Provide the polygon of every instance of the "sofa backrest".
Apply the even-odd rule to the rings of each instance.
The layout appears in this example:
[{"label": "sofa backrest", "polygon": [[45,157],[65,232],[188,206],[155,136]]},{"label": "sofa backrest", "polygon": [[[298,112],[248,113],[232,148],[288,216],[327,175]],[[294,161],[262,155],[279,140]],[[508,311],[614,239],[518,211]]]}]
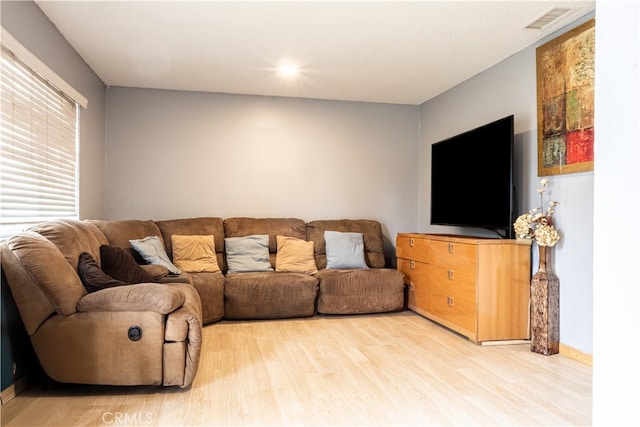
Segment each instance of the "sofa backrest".
[{"label": "sofa backrest", "polygon": [[34,225],[28,230],[38,233],[54,244],[60,251],[75,271],[77,271],[79,256],[82,252],[88,252],[99,264],[100,256],[99,249],[101,245],[109,243],[104,234],[94,225],[85,221],[71,220],[55,220]]},{"label": "sofa backrest", "polygon": [[88,222],[98,227],[104,234],[108,240],[108,244],[117,246],[127,250],[131,253],[139,264],[145,264],[145,262],[137,251],[133,249],[129,241],[130,240],[142,239],[149,236],[158,236],[163,243],[164,241],[160,229],[153,220],[148,220],[89,220]]},{"label": "sofa backrest", "polygon": [[306,239],[306,232],[305,223],[302,219],[292,218],[258,218],[236,217],[224,219],[224,231],[225,237],[240,237],[252,235],[269,235],[269,249],[271,266],[275,268],[275,257],[277,250],[277,235],[292,237],[304,240]]},{"label": "sofa backrest", "polygon": [[320,269],[326,268],[326,252],[324,236],[324,231],[353,232],[362,233],[364,240],[365,258],[368,266],[372,268],[385,268],[384,246],[381,226],[378,221],[370,220],[364,220],[344,219],[342,220],[320,220],[312,221],[306,224],[306,239],[314,242],[314,250],[317,268]]},{"label": "sofa backrest", "polygon": [[155,221],[162,234],[166,250],[169,257],[173,260],[171,235],[213,235],[216,255],[219,267],[226,272],[226,261],[224,255],[224,241],[225,235],[223,222],[222,218],[216,217],[201,217],[193,218]]}]

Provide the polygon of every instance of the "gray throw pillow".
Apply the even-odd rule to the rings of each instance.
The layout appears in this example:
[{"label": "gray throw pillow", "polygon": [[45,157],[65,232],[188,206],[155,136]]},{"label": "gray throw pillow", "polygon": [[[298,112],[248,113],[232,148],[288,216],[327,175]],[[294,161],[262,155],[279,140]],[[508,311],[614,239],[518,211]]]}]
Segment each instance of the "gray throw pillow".
[{"label": "gray throw pillow", "polygon": [[326,252],[327,264],[326,269],[351,269],[368,268],[365,259],[363,233],[349,232],[325,231],[324,233]]},{"label": "gray throw pillow", "polygon": [[267,271],[273,271],[269,258],[269,235],[251,235],[249,236],[225,238],[225,248],[227,259],[228,273]]},{"label": "gray throw pillow", "polygon": [[148,236],[142,239],[131,240],[129,241],[131,245],[141,256],[148,264],[161,265],[167,268],[171,274],[180,274],[181,270],[176,267],[171,261],[168,256],[161,241],[158,236]]}]

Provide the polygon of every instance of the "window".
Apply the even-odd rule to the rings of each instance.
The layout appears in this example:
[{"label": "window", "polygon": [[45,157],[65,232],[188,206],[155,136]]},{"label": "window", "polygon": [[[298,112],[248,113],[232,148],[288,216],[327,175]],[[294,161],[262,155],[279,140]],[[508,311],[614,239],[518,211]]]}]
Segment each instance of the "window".
[{"label": "window", "polygon": [[78,219],[77,175],[77,156],[79,107],[76,101],[54,83],[60,78],[54,74],[13,39],[15,48],[4,42],[8,34],[3,30],[0,76],[0,240],[39,222],[63,218]]}]

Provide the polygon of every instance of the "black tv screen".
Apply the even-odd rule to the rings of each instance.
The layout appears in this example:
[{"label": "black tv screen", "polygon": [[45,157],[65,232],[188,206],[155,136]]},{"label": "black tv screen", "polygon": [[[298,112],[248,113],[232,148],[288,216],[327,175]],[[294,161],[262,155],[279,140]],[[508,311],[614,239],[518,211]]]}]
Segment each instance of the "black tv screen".
[{"label": "black tv screen", "polygon": [[432,144],[431,185],[431,224],[480,228],[488,229],[496,232],[500,237],[513,238],[512,224],[514,219],[513,157],[514,137],[514,116],[511,115],[436,143]]}]

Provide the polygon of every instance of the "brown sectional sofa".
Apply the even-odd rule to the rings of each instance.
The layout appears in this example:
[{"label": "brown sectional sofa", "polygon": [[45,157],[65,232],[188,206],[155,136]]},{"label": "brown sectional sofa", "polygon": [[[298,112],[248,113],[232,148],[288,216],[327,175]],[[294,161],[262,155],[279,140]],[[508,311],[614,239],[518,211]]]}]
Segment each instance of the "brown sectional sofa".
[{"label": "brown sectional sofa", "polygon": [[[96,220],[74,221],[62,220],[40,224],[2,244],[2,269],[41,364],[49,377],[60,382],[121,385],[147,384],[189,386],[197,370],[200,355],[202,326],[223,319],[269,319],[313,316],[317,313],[330,314],[349,314],[397,311],[404,307],[404,282],[401,273],[385,267],[382,233],[379,222],[368,220],[321,220],[308,222],[295,218],[235,218],[202,217],[167,220]],[[158,267],[147,265],[131,245],[130,240],[158,236],[170,258],[172,253],[172,236],[213,235],[219,272],[182,272],[178,275],[157,274]],[[99,263],[101,245],[117,246],[129,252],[143,268],[156,274],[155,283],[119,286],[87,294],[78,275],[78,259],[81,252],[88,252]],[[267,234],[269,261],[274,271],[244,272],[228,272],[225,238]],[[327,269],[324,231],[362,233],[367,268],[349,269]],[[313,255],[318,271],[314,274],[276,271],[277,236],[285,236],[313,243]],[[140,327],[142,339],[130,338],[131,328]]]}]

